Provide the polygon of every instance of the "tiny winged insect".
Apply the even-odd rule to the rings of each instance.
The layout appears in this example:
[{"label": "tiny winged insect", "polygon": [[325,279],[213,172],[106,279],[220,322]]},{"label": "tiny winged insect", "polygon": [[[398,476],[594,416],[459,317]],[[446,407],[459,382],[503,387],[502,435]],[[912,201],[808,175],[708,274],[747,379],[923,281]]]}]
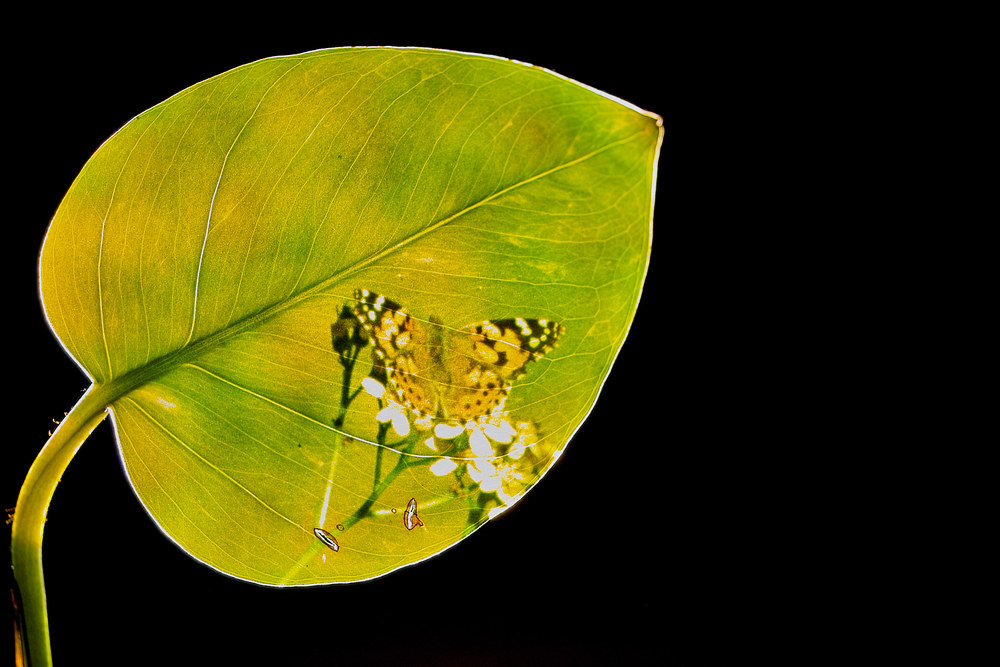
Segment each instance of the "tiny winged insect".
[{"label": "tiny winged insect", "polygon": [[501,410],[515,380],[526,375],[526,365],[551,351],[565,331],[565,327],[548,319],[511,318],[476,322],[457,330],[445,326],[437,319],[420,320],[414,317],[400,304],[384,296],[363,289],[356,291],[352,311],[373,346],[376,371],[387,384],[394,398],[419,417],[440,422],[465,423]]},{"label": "tiny winged insect", "polygon": [[424,525],[420,518],[418,517],[416,512],[417,508],[417,504],[415,498],[411,498],[405,510],[403,519],[404,525],[408,530],[413,530],[414,527]]},{"label": "tiny winged insect", "polygon": [[336,538],[326,530],[316,527],[313,531],[317,538],[327,546],[331,548],[334,552],[339,552],[340,546]]}]

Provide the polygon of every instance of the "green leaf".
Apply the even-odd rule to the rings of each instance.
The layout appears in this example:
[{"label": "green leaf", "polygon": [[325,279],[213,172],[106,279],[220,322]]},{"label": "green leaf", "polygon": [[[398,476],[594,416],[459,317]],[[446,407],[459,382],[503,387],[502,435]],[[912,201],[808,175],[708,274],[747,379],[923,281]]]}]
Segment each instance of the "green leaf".
[{"label": "green leaf", "polygon": [[[128,476],[142,503],[165,534],[197,559],[234,577],[277,586],[364,580],[424,559],[454,544],[517,499],[550,468],[590,409],[632,322],[648,262],[655,167],[661,132],[658,118],[545,70],[491,57],[415,49],[339,49],[255,62],[197,84],[138,116],[104,144],[84,167],[53,218],[39,262],[45,313],[62,344],[94,382],[90,401],[108,403]],[[453,438],[432,438],[435,429],[421,430],[411,410],[405,426],[376,421],[390,399],[361,390],[362,380],[375,372],[373,349],[354,315],[362,288],[397,301],[431,340],[446,343],[444,356],[424,347],[421,358],[437,368],[423,386],[450,400],[442,384],[472,323],[521,317],[554,321],[564,329],[554,350],[524,366],[492,426],[510,424],[508,439],[478,422]],[[489,453],[472,444],[486,432]]]}]

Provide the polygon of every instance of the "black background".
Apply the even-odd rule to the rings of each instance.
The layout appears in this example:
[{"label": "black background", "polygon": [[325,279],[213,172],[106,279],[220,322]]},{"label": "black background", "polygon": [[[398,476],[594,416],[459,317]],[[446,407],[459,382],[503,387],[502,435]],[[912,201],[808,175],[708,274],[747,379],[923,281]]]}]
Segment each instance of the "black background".
[{"label": "black background", "polygon": [[260,58],[334,46],[381,45],[438,47],[504,56],[548,68],[663,116],[666,129],[657,182],[653,254],[643,298],[630,335],[595,407],[557,465],[515,508],[448,551],[424,563],[367,583],[294,590],[271,589],[228,579],[194,561],[162,536],[140,506],[123,475],[108,420],[95,431],[69,467],[52,501],[45,537],[44,558],[53,651],[57,664],[428,665],[698,664],[729,640],[716,634],[742,602],[726,582],[734,581],[732,553],[718,551],[718,535],[729,530],[717,509],[721,459],[717,422],[706,422],[705,388],[692,370],[705,350],[675,332],[691,328],[692,251],[682,247],[696,216],[686,183],[694,178],[690,128],[708,55],[691,25],[649,9],[616,22],[597,18],[571,25],[561,19],[494,21],[487,35],[480,22],[430,30],[347,27],[348,17],[302,16],[300,25],[283,29],[263,21],[254,31],[192,21],[158,34],[145,24],[57,34],[40,31],[31,45],[7,57],[9,204],[5,224],[15,242],[3,267],[9,304],[7,348],[14,387],[3,459],[3,503],[12,508],[19,484],[50,428],[86,389],[87,381],[48,331],[38,304],[36,259],[48,222],[79,169],[105,139],[138,113],[204,78]]}]

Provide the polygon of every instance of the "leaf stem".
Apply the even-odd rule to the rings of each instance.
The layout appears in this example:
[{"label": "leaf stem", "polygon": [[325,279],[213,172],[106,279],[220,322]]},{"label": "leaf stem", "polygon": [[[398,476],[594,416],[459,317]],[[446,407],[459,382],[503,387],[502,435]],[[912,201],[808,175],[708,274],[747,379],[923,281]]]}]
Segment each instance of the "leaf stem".
[{"label": "leaf stem", "polygon": [[71,460],[93,429],[104,419],[111,394],[109,387],[92,385],[59,425],[30,467],[17,500],[11,535],[11,554],[14,578],[20,592],[23,612],[23,624],[19,626],[21,647],[26,647],[28,658],[25,662],[33,667],[49,667],[52,663],[41,553],[43,535],[47,512],[55,489]]},{"label": "leaf stem", "polygon": [[386,477],[376,483],[370,495],[354,513],[343,522],[344,530],[348,529],[368,514],[371,508],[385,490],[398,475],[409,465],[405,456],[401,456],[397,461],[396,464]]}]

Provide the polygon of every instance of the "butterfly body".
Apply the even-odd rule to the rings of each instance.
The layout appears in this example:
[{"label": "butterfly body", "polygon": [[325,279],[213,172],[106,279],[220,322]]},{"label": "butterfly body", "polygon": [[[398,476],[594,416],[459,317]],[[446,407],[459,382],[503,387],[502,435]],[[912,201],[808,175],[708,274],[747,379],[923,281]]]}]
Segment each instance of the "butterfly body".
[{"label": "butterfly body", "polygon": [[446,326],[437,318],[417,319],[397,302],[366,290],[358,290],[355,294],[356,302],[352,310],[373,345],[376,370],[383,374],[395,398],[419,416],[454,422],[463,422],[487,415],[502,407],[514,381],[525,374],[525,365],[550,351],[565,328],[549,320],[520,318],[482,321],[457,329]]}]

